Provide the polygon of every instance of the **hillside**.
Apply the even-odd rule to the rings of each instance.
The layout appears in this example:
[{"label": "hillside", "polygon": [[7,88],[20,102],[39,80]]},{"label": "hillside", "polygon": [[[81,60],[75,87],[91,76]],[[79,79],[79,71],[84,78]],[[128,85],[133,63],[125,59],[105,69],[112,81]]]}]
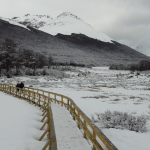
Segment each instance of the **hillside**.
[{"label": "hillside", "polygon": [[149,56],[150,56],[150,45],[143,45],[139,46],[135,49],[140,52],[141,52],[141,53],[146,55]]},{"label": "hillside", "polygon": [[114,63],[121,64],[119,63],[125,64],[134,63],[144,59],[148,59],[150,58],[124,45],[118,43],[114,41],[112,43],[108,42],[104,42],[99,40],[93,39],[81,34],[77,34],[65,35],[59,34],[55,36],[48,34],[38,30],[31,27],[25,28],[17,25],[11,24],[7,21],[0,19],[0,42],[4,41],[5,38],[9,38],[14,40],[18,45],[18,49],[28,49],[39,52],[46,54],[44,55],[51,54],[53,57],[55,62],[66,63],[74,62],[78,64],[83,64],[87,65],[100,66],[109,65]]}]

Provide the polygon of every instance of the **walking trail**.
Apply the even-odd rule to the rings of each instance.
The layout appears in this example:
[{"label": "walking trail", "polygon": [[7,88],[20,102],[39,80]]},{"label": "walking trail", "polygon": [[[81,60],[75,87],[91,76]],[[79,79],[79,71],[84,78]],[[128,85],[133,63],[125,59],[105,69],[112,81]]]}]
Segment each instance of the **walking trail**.
[{"label": "walking trail", "polygon": [[51,102],[51,106],[53,114],[54,123],[56,136],[57,142],[57,146],[58,150],[91,150],[91,148],[87,141],[83,138],[83,135],[80,130],[79,130],[75,121],[73,121],[72,117],[67,109],[59,105],[52,103]]}]

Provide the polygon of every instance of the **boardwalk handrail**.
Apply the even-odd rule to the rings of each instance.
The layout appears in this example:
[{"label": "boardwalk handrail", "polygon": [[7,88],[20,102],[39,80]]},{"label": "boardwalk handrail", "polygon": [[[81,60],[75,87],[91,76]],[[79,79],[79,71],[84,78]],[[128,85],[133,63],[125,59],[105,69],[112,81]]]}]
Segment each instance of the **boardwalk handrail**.
[{"label": "boardwalk handrail", "polygon": [[[43,110],[42,109],[43,114],[42,115],[43,117],[41,121],[42,123],[43,121],[43,124],[41,128],[39,129],[42,130],[43,130],[47,123],[47,128],[44,132],[39,139],[40,142],[48,132],[49,134],[48,136],[49,138],[47,142],[42,149],[42,150],[46,150],[49,145],[49,150],[57,150],[57,148],[56,144],[54,149],[52,144],[54,137],[53,138],[54,134],[52,137],[52,133],[51,130],[53,121],[52,118],[50,111],[51,111],[49,107],[49,102],[50,102],[48,97],[42,94],[37,93],[25,88],[24,89],[18,88],[17,89],[14,85],[8,84],[0,84],[0,90],[7,93],[11,94],[15,96],[19,96],[17,97],[29,100],[29,102],[35,104],[35,106],[39,106],[41,110],[42,108]],[[44,121],[45,120],[47,121]]]},{"label": "boardwalk handrail", "polygon": [[[25,91],[27,91],[30,93],[29,91],[40,94],[42,96],[46,96],[46,98],[52,102],[54,102],[58,104],[61,104],[61,106],[65,106],[70,112],[70,113],[73,117],[73,119],[77,121],[78,127],[79,129],[83,129],[84,138],[86,139],[87,138],[92,142],[93,146],[93,150],[105,150],[103,149],[112,150],[118,150],[113,144],[104,134],[88,117],[84,114],[80,108],[76,105],[72,99],[66,96],[59,94],[47,91],[46,91],[39,89],[32,88],[28,87],[25,87]],[[15,85],[12,84],[8,86],[10,86],[14,87]]]}]

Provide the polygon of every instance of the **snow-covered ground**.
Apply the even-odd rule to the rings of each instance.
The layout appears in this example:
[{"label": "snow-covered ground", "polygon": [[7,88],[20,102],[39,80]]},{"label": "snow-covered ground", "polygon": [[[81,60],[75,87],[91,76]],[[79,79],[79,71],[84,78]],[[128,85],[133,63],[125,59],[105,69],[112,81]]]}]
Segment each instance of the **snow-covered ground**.
[{"label": "snow-covered ground", "polygon": [[[80,107],[87,116],[91,118],[91,115],[95,115],[95,113],[101,112],[105,112],[106,110],[126,112],[132,113],[134,115],[144,115],[150,118],[150,76],[148,72],[144,72],[137,76],[136,73],[132,74],[128,71],[120,71],[110,70],[106,67],[96,67],[94,68],[78,68],[72,71],[65,72],[71,76],[69,78],[54,80],[48,76],[40,77],[42,76],[36,77],[20,77],[9,79],[3,78],[1,79],[2,83],[12,83],[16,84],[18,80],[19,81],[25,81],[25,86],[31,86],[45,90],[65,95],[73,99],[76,104]],[[147,132],[143,133],[137,133],[133,131],[124,130],[116,129],[108,129],[104,128],[98,124],[97,124],[104,133],[114,144],[119,150],[124,150],[128,149],[137,150],[149,150],[150,142],[149,144],[150,134],[150,120],[148,120],[147,125]]]},{"label": "snow-covered ground", "polygon": [[0,150],[10,150],[8,149],[15,150],[41,150],[44,145],[45,145],[47,140],[45,139],[42,141],[38,141],[38,140],[43,133],[43,131],[39,130],[43,124],[39,121],[42,119],[42,111],[37,107],[33,107],[35,106],[28,103],[28,102],[21,99],[16,98],[7,94],[0,92]]}]

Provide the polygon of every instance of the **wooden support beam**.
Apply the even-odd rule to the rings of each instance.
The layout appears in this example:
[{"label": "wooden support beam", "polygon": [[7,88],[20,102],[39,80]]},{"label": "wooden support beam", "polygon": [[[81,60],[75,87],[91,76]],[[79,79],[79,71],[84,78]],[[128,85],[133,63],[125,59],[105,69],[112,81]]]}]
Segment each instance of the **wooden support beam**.
[{"label": "wooden support beam", "polygon": [[41,121],[42,123],[47,116],[48,116],[48,111]]},{"label": "wooden support beam", "polygon": [[42,135],[39,140],[40,141],[43,139],[47,132],[49,132],[49,126],[47,129]]},{"label": "wooden support beam", "polygon": [[46,150],[47,147],[50,146],[50,138],[45,145],[42,149],[42,150]]},{"label": "wooden support beam", "polygon": [[43,129],[48,122],[49,120],[48,118],[45,123],[43,125],[40,130],[44,130]]},{"label": "wooden support beam", "polygon": [[45,110],[42,115],[43,117],[47,111],[48,110]]}]

